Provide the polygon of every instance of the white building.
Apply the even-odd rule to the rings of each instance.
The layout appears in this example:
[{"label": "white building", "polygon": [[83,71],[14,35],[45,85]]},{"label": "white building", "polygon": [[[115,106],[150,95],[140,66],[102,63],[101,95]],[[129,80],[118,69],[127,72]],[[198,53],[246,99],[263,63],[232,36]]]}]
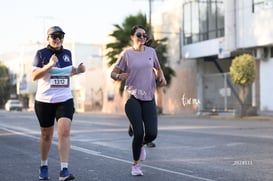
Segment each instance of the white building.
[{"label": "white building", "polygon": [[[223,79],[228,77],[229,68],[234,57],[245,53],[250,53],[256,58],[257,66],[257,74],[256,81],[250,89],[250,95],[248,99],[249,105],[261,112],[273,111],[273,97],[270,95],[273,89],[273,85],[268,82],[273,73],[271,70],[273,67],[273,26],[271,26],[273,17],[273,0],[204,0],[200,1],[196,0],[165,0],[165,8],[162,14],[162,26],[160,32],[169,38],[169,56],[172,66],[176,69],[177,75],[167,93],[165,97],[166,106],[164,109],[168,112],[179,112],[183,113],[188,112],[215,111],[231,111],[237,109],[239,102],[237,98],[238,92],[236,86],[231,86],[230,81]],[[182,95],[182,105],[176,100],[181,100]]]}]

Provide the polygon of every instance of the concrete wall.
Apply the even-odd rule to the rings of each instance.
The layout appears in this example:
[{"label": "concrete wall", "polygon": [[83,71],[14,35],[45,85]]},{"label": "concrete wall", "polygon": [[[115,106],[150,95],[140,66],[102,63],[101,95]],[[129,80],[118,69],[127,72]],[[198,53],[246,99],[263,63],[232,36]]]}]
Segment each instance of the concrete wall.
[{"label": "concrete wall", "polygon": [[262,9],[264,10],[257,11],[253,13],[252,10],[252,2],[248,0],[237,0],[236,6],[236,12],[237,12],[236,16],[237,38],[237,43],[238,47],[236,48],[257,47],[267,45],[272,45],[273,41],[273,28],[272,24],[273,12],[273,7],[269,7]]},{"label": "concrete wall", "polygon": [[[251,1],[246,0],[237,1],[237,14],[236,18],[237,36],[236,35],[237,43],[237,48],[249,48],[258,49],[258,51],[262,50],[265,48],[269,48],[273,46],[273,28],[272,24],[273,14],[273,3],[271,6],[265,7],[261,10],[252,12]],[[273,100],[271,95],[272,93],[273,87],[268,78],[273,76],[272,70],[273,66],[272,54],[270,59],[270,50],[267,56],[260,51],[257,57],[260,63],[259,68],[260,68],[258,72],[260,73],[259,77],[260,87],[260,98],[259,96],[260,104],[260,108],[259,106],[260,111],[273,111]],[[258,47],[263,47],[262,49]]]},{"label": "concrete wall", "polygon": [[272,94],[273,86],[271,79],[273,76],[273,70],[272,72],[273,66],[273,58],[270,58],[266,61],[261,61],[260,68],[260,93],[261,91],[260,100],[260,110],[263,111],[273,111],[273,98]]}]

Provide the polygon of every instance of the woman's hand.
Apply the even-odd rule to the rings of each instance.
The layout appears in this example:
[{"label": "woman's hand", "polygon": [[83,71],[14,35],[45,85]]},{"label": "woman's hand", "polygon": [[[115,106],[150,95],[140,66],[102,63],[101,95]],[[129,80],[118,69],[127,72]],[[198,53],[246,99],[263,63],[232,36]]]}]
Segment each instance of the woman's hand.
[{"label": "woman's hand", "polygon": [[84,73],[85,71],[85,65],[82,64],[84,63],[80,63],[78,66],[77,71],[78,69],[78,73]]},{"label": "woman's hand", "polygon": [[164,76],[162,78],[161,76],[158,80],[160,84],[160,86],[166,86],[167,84],[167,82]]},{"label": "woman's hand", "polygon": [[55,66],[58,61],[58,59],[56,55],[54,53],[50,58],[49,62],[44,66],[41,68],[36,69],[32,71],[32,75],[31,76],[33,81],[35,81],[43,77],[48,73],[51,68]]},{"label": "woman's hand", "polygon": [[128,73],[124,73],[119,69],[115,67],[115,69],[114,67],[110,75],[113,80],[126,80],[128,77]]},{"label": "woman's hand", "polygon": [[58,60],[57,56],[54,54],[50,57],[50,59],[47,65],[50,67],[48,68],[51,68],[55,66],[57,64]]},{"label": "woman's hand", "polygon": [[85,65],[82,64],[84,63],[80,63],[77,68],[73,67],[70,75],[72,76],[75,75],[82,73],[86,72],[85,71]]},{"label": "woman's hand", "polygon": [[153,71],[155,75],[156,80],[158,81],[160,86],[166,86],[167,84],[167,82],[164,75],[162,70],[160,69],[153,68]]},{"label": "woman's hand", "polygon": [[128,73],[121,73],[119,76],[119,80],[126,80],[128,77]]}]

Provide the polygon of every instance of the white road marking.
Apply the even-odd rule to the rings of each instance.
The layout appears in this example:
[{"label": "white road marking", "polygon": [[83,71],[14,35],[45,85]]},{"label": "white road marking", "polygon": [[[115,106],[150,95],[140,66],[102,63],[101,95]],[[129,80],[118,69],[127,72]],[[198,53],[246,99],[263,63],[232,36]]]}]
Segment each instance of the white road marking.
[{"label": "white road marking", "polygon": [[[38,140],[41,138],[38,136],[32,135],[33,133],[37,134],[37,132],[19,127],[0,124],[1,129],[2,129],[12,134],[16,135],[20,135],[32,138]],[[118,158],[115,157],[102,154],[99,152],[92,150],[76,146],[72,145],[71,144],[71,149],[77,151],[87,154],[105,158],[108,159],[114,160],[125,163],[132,164],[132,161],[127,160]],[[145,167],[160,171],[177,175],[186,176],[184,177],[192,178],[197,180],[208,181],[216,181],[211,179],[210,179],[193,175],[181,172],[179,172],[171,170],[158,167],[145,164],[142,164],[142,167]],[[52,141],[52,144],[57,145],[58,145],[58,142],[54,141]],[[185,170],[183,171],[187,172],[191,172],[193,171]]]}]

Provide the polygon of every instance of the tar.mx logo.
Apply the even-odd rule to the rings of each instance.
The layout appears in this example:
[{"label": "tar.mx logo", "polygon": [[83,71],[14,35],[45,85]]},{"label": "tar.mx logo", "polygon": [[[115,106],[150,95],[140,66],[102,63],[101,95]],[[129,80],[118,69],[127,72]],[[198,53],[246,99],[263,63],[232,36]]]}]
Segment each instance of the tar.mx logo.
[{"label": "tar.mx logo", "polygon": [[196,98],[186,97],[184,93],[181,99],[183,107],[184,106],[191,105],[195,104],[193,105],[197,105],[201,104],[200,100]]}]

